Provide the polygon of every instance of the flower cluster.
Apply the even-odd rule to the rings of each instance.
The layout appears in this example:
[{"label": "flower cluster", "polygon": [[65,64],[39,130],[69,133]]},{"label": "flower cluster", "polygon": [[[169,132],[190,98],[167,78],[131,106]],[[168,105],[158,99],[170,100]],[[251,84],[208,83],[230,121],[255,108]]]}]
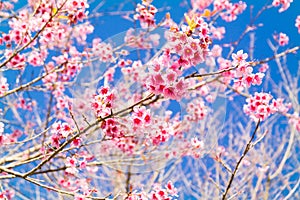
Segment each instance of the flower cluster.
[{"label": "flower cluster", "polygon": [[141,4],[137,4],[136,10],[136,14],[134,15],[134,19],[137,20],[139,20],[142,28],[146,28],[153,27],[155,24],[155,20],[154,18],[157,11],[156,7],[152,5],[151,5],[149,1],[143,1],[143,3]]},{"label": "flower cluster", "polygon": [[234,52],[232,55],[232,61],[225,59],[221,58],[221,57],[217,60],[220,67],[220,70],[227,70],[221,74],[224,78],[224,82],[228,85],[233,78],[234,83],[233,88],[234,88],[238,91],[242,91],[246,88],[248,88],[252,85],[260,85],[262,82],[262,78],[264,77],[264,73],[261,72],[253,73],[253,67],[245,60],[248,58],[248,54],[243,52],[243,50],[239,50],[236,54]]},{"label": "flower cluster", "polygon": [[153,74],[152,72],[150,76],[148,79],[146,84],[149,91],[155,94],[162,94],[167,98],[174,99],[178,99],[182,98],[185,94],[187,90],[187,85],[186,81],[182,78],[178,79],[178,75],[173,71],[169,70],[167,70],[165,74],[161,74],[161,72],[156,70]]},{"label": "flower cluster", "polygon": [[296,28],[297,27],[299,35],[300,33],[300,15],[298,16],[297,17],[295,23]]},{"label": "flower cluster", "polygon": [[124,42],[125,42],[127,46],[131,47],[136,48],[146,49],[153,48],[153,46],[157,46],[159,43],[160,35],[158,34],[150,34],[146,31],[138,31],[138,32],[132,28],[131,28],[127,30],[126,35],[124,38]]},{"label": "flower cluster", "polygon": [[284,46],[288,44],[289,40],[289,37],[284,33],[279,33],[279,35],[274,35],[274,39],[277,41],[280,46]]},{"label": "flower cluster", "polygon": [[193,137],[190,141],[188,145],[188,149],[187,147],[188,153],[187,151],[186,155],[190,155],[194,157],[194,158],[198,158],[203,154],[204,146],[205,146],[203,141],[198,139],[197,137]]},{"label": "flower cluster", "polygon": [[15,194],[14,190],[7,190],[9,189],[0,191],[0,199],[3,200],[1,199],[6,200],[12,200],[15,195]]},{"label": "flower cluster", "polygon": [[117,138],[124,137],[124,133],[120,127],[118,126],[120,126],[119,122],[115,119],[114,118],[110,118],[106,120],[105,120],[101,123],[101,127],[103,131],[105,136],[111,138]]},{"label": "flower cluster", "polygon": [[93,195],[91,194],[98,191],[94,188],[89,188],[89,181],[88,179],[69,177],[65,176],[65,177],[60,179],[59,182],[60,187],[61,187],[68,190],[76,192],[75,195],[74,199],[77,200],[86,200],[88,196],[89,196]]},{"label": "flower cluster", "polygon": [[191,0],[192,7],[195,8],[200,9],[198,10],[203,10],[209,6],[214,0]]},{"label": "flower cluster", "polygon": [[72,127],[66,122],[65,122],[57,121],[59,122],[55,122],[52,126],[51,133],[51,142],[52,146],[58,148],[60,145],[60,140],[64,139],[62,138],[67,138],[73,131]]},{"label": "flower cluster", "polygon": [[129,79],[134,82],[143,82],[143,81],[147,75],[144,70],[143,67],[143,65],[141,61],[134,61],[130,67],[122,67],[121,71],[128,81],[129,81]]},{"label": "flower cluster", "polygon": [[18,138],[22,136],[23,132],[17,129],[15,130],[11,133],[4,133],[4,123],[2,122],[0,122],[0,146],[4,144],[6,145],[7,144],[15,143],[18,139]]},{"label": "flower cluster", "polygon": [[8,89],[9,85],[7,82],[7,79],[4,77],[0,76],[0,96],[4,95],[5,93],[6,92],[7,92],[9,88]]},{"label": "flower cluster", "polygon": [[165,186],[165,188],[163,188],[161,184],[156,183],[153,187],[149,194],[143,191],[139,192],[137,191],[133,191],[127,199],[130,200],[146,200],[150,199],[155,200],[170,200],[174,198],[178,197],[178,192],[176,188],[170,180]]},{"label": "flower cluster", "polygon": [[5,136],[3,135],[4,131],[4,123],[2,122],[0,122],[0,145],[2,145],[3,144],[5,140]]},{"label": "flower cluster", "polygon": [[298,132],[300,132],[300,119],[299,114],[295,113],[297,114],[294,114],[294,115],[290,117],[289,122],[289,123],[293,125]]},{"label": "flower cluster", "polygon": [[113,92],[107,87],[102,87],[98,90],[99,94],[94,96],[92,104],[92,108],[94,111],[97,117],[99,117],[103,118],[112,113],[113,103],[115,96]]},{"label": "flower cluster", "polygon": [[82,169],[81,170],[86,168],[87,164],[87,159],[86,161],[85,157],[78,157],[78,159],[75,155],[71,157],[67,157],[66,161],[65,162],[66,167],[67,167],[65,171],[67,173],[72,174],[74,175],[78,173],[78,169]]},{"label": "flower cluster", "polygon": [[15,56],[11,50],[6,50],[5,52],[5,56],[8,60],[11,56],[13,58],[8,62],[6,66],[9,68],[18,69],[22,69],[24,68],[26,63],[26,59],[24,55],[25,54],[16,54]]},{"label": "flower cluster", "polygon": [[151,118],[150,111],[148,108],[146,111],[146,107],[142,106],[143,107],[137,107],[137,106],[133,108],[132,118],[134,129],[136,128],[140,128],[149,126],[151,122]]},{"label": "flower cluster", "polygon": [[113,53],[113,49],[111,45],[112,44],[110,44],[103,42],[98,38],[93,40],[92,45],[91,53],[85,56],[92,57],[97,57],[102,62],[114,62]]},{"label": "flower cluster", "polygon": [[128,136],[123,136],[125,137],[115,138],[113,141],[113,142],[121,151],[125,153],[132,154],[134,151],[135,146],[138,144],[138,141],[136,137]]},{"label": "flower cluster", "polygon": [[186,110],[188,114],[187,116],[186,114],[186,120],[196,122],[203,119],[207,115],[208,111],[207,107],[205,105],[204,100],[203,102],[202,98],[198,98],[188,104]]},{"label": "flower cluster", "polygon": [[184,25],[181,27],[181,31],[175,29],[170,31],[166,32],[166,37],[168,41],[166,48],[171,53],[176,54],[180,56],[179,62],[180,66],[185,66],[183,67],[188,68],[194,66],[205,61],[206,56],[207,56],[209,51],[208,47],[211,42],[211,39],[209,35],[210,30],[209,29],[208,24],[204,21],[202,17],[195,17],[195,19],[191,19],[186,15],[188,22],[189,26]]},{"label": "flower cluster", "polygon": [[241,14],[246,8],[247,6],[245,2],[240,1],[237,3],[230,3],[230,1],[228,0],[215,0],[214,3],[214,10],[219,11],[221,11],[220,15],[222,19],[226,21],[226,22],[230,22],[235,20],[237,19],[237,15]]},{"label": "flower cluster", "polygon": [[247,104],[243,107],[244,112],[248,115],[255,121],[259,120],[257,119],[264,120],[272,114],[276,112],[286,113],[288,110],[290,106],[290,104],[285,104],[283,103],[283,99],[273,99],[273,96],[267,93],[257,93],[257,91],[254,95],[246,99]]},{"label": "flower cluster", "polygon": [[277,7],[281,5],[281,9],[280,7],[279,12],[282,12],[286,10],[290,7],[290,3],[294,2],[292,1],[294,0],[273,0],[272,5],[275,7]]},{"label": "flower cluster", "polygon": [[159,144],[163,143],[167,142],[173,133],[171,132],[171,128],[167,127],[166,124],[162,124],[164,125],[160,125],[157,127],[155,129],[151,134],[150,139],[153,145],[161,145]]}]

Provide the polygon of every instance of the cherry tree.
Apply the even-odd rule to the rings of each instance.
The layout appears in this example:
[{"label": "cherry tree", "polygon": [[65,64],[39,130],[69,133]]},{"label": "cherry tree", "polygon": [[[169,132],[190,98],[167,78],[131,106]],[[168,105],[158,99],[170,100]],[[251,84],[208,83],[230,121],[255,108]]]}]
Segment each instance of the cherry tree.
[{"label": "cherry tree", "polygon": [[[174,3],[148,0],[136,1],[116,1],[117,8],[107,1],[67,0],[29,0],[25,4],[16,0],[0,1],[0,13],[2,29],[0,37],[0,115],[0,199],[128,199],[132,200],[145,199],[281,199],[300,198],[299,137],[300,128],[299,85],[300,72],[297,54],[300,48],[299,41],[289,36],[290,30],[300,34],[300,13],[293,12],[293,6],[298,4],[292,0],[263,1],[251,5],[252,1],[206,0],[176,1],[181,11],[181,17],[172,12]],[[270,24],[267,15],[271,13],[274,21],[282,19],[285,13],[294,13],[293,26],[277,29],[271,26],[272,34],[258,37],[261,31],[268,33]],[[109,29],[123,30],[116,33]]]}]

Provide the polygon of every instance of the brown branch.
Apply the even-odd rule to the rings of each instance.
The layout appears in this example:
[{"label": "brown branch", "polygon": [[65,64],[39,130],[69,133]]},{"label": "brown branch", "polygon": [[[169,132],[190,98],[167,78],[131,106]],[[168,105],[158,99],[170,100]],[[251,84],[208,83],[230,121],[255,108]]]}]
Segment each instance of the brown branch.
[{"label": "brown branch", "polygon": [[37,82],[41,80],[50,74],[61,68],[64,64],[67,64],[65,63],[62,64],[54,68],[50,71],[39,77],[38,77],[31,81],[16,88],[10,90],[6,92],[1,96],[0,97],[1,98],[5,97],[9,95],[23,90],[27,88]]},{"label": "brown branch", "polygon": [[67,1],[68,0],[66,0],[50,17],[49,19],[44,25],[34,36],[34,37],[23,46],[20,48],[14,51],[12,55],[2,63],[0,65],[0,69],[6,65],[8,63],[19,53],[25,49],[37,39],[37,38],[45,29],[52,20],[58,13],[60,11]]},{"label": "brown branch", "polygon": [[95,126],[101,122],[105,120],[121,114],[127,111],[133,110],[134,107],[143,103],[148,100],[149,100],[155,96],[154,94],[151,94],[146,97],[138,102],[126,108],[116,112],[117,113],[112,113],[109,115],[103,118],[98,119],[92,124],[76,134],[72,135],[74,136],[72,137],[64,143],[58,148],[48,157],[42,161],[35,167],[26,173],[21,176],[24,178],[25,178],[31,175],[36,171],[39,169],[48,162],[59,153],[68,145],[75,139]]},{"label": "brown branch", "polygon": [[239,166],[244,158],[251,148],[252,146],[252,142],[255,136],[256,132],[257,132],[261,121],[259,120],[261,119],[259,119],[256,125],[256,127],[250,139],[247,144],[245,149],[242,155],[238,161],[232,174],[226,188],[225,192],[223,193],[222,200],[225,200],[230,188],[234,178],[236,174],[239,167]]}]

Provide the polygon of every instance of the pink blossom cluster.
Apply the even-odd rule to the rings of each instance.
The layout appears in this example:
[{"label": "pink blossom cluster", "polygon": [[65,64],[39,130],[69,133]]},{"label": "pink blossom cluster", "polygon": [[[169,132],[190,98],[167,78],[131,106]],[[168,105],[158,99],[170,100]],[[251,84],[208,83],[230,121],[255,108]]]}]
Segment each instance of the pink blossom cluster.
[{"label": "pink blossom cluster", "polygon": [[66,161],[65,159],[65,164],[67,168],[66,168],[65,172],[69,174],[75,175],[76,174],[79,172],[79,169],[82,170],[86,168],[87,166],[87,159],[86,161],[85,157],[80,157],[79,155],[75,155],[71,157],[67,157]]},{"label": "pink blossom cluster", "polygon": [[15,194],[14,190],[7,190],[9,189],[0,191],[0,200],[12,200],[14,198]]},{"label": "pink blossom cluster", "polygon": [[150,136],[151,143],[156,146],[157,146],[168,141],[173,134],[171,128],[167,127],[165,124],[161,124],[153,130]]},{"label": "pink blossom cluster", "polygon": [[273,0],[272,5],[275,7],[277,7],[281,5],[281,9],[280,7],[279,12],[282,12],[286,10],[290,7],[290,3],[294,2],[292,1],[294,0]]},{"label": "pink blossom cluster", "polygon": [[155,200],[167,200],[176,199],[174,198],[178,197],[178,192],[176,186],[175,188],[173,184],[170,180],[165,186],[165,188],[163,188],[161,184],[157,183],[155,184],[149,194],[148,194],[144,191],[139,192],[137,191],[133,191],[127,199],[130,200],[150,200],[148,199]]},{"label": "pink blossom cluster", "polygon": [[[10,28],[9,33],[3,33],[0,39],[0,44],[4,43],[8,49],[5,52],[5,58],[10,60],[6,65],[7,68],[22,69],[26,66],[27,62],[34,66],[40,66],[44,65],[50,50],[54,50],[55,47],[68,50],[75,49],[71,45],[75,39],[78,44],[85,44],[87,34],[93,33],[93,26],[88,23],[78,24],[74,27],[70,27],[70,23],[77,23],[77,19],[81,21],[86,16],[85,9],[89,7],[86,0],[76,0],[68,1],[60,0],[55,2],[42,0],[42,1],[31,0],[29,3],[32,8],[24,9],[17,13],[17,17],[13,17],[8,21]],[[21,48],[26,45],[26,49],[30,49],[32,50],[25,54],[20,53],[16,54],[9,49],[12,47]],[[63,75],[67,81],[76,74],[73,69],[68,69],[67,75]],[[79,57],[81,61],[82,54],[78,54]],[[65,5],[60,10],[59,9],[61,5]],[[64,19],[68,19],[69,24],[65,22],[68,22]],[[70,59],[67,56],[65,61]],[[32,15],[30,9],[34,11]],[[38,38],[34,39],[38,34]]]},{"label": "pink blossom cluster", "polygon": [[45,47],[41,46],[39,50],[41,51],[34,50],[30,52],[29,53],[28,58],[27,56],[27,61],[30,65],[35,66],[41,66],[45,63],[44,62],[48,55],[48,52]]},{"label": "pink blossom cluster", "polygon": [[208,47],[211,41],[209,34],[210,31],[207,23],[203,19],[202,17],[197,17],[191,20],[195,23],[195,30],[191,30],[191,27],[183,25],[181,31],[177,30],[173,30],[166,32],[166,37],[168,41],[167,45],[167,49],[170,53],[179,55],[180,57],[179,61],[180,66],[187,68],[191,67],[204,62],[209,51]]},{"label": "pink blossom cluster", "polygon": [[219,57],[217,61],[221,70],[227,70],[221,74],[224,78],[224,83],[229,84],[233,79],[234,83],[233,88],[234,88],[238,91],[242,91],[246,88],[248,88],[252,85],[260,85],[265,74],[261,72],[253,73],[253,67],[245,60],[249,57],[247,53],[243,53],[243,50],[239,50],[236,54],[234,52],[232,55],[232,61]]},{"label": "pink blossom cluster", "polygon": [[63,122],[60,121],[56,122],[52,125],[51,134],[51,145],[57,148],[60,146],[60,141],[65,138],[67,138],[71,133],[72,135],[73,130],[71,126],[67,122]]},{"label": "pink blossom cluster", "polygon": [[105,136],[113,139],[114,138],[118,138],[126,136],[120,125],[117,119],[112,118],[108,118],[110,119],[104,120],[101,124],[101,128],[103,131]]},{"label": "pink blossom cluster", "polygon": [[77,51],[75,47],[71,47],[70,49],[70,53],[71,57],[66,53],[65,53],[62,55],[56,57],[52,57],[53,60],[57,62],[55,63],[58,65],[63,65],[63,69],[58,77],[58,80],[55,81],[57,81],[59,80],[63,82],[67,82],[71,80],[79,73],[83,65],[79,62],[80,60],[80,55]]},{"label": "pink blossom cluster", "polygon": [[[76,23],[85,19],[88,13],[86,10],[89,6],[89,5],[86,0],[70,0],[72,1],[59,0],[55,2],[53,1],[44,0],[40,1],[34,0],[29,0],[28,2],[30,6],[34,9],[35,8],[36,10],[36,15],[40,17],[46,18],[48,14],[49,18],[51,14],[55,14],[56,9],[61,7],[63,5],[62,9],[63,11],[58,14],[58,18],[61,19],[67,19],[68,23],[72,24]],[[40,5],[36,8],[36,5]]]},{"label": "pink blossom cluster", "polygon": [[132,28],[131,28],[126,31],[126,34],[124,38],[124,42],[125,42],[127,46],[135,48],[148,49],[158,45],[159,43],[160,35],[158,34],[149,34],[148,31],[141,31],[143,30],[137,31]]},{"label": "pink blossom cluster", "polygon": [[214,3],[214,10],[219,11],[221,11],[220,15],[222,19],[226,21],[226,22],[230,22],[235,20],[237,19],[237,15],[241,14],[246,8],[247,6],[245,2],[241,1],[240,1],[237,3],[230,3],[230,1],[228,0],[215,0]]},{"label": "pink blossom cluster", "polygon": [[97,38],[92,41],[92,47],[90,51],[89,52],[91,53],[87,53],[85,56],[89,58],[91,57],[95,57],[99,59],[102,62],[114,62],[113,53],[113,49],[110,43],[101,42],[101,39]]},{"label": "pink blossom cluster", "polygon": [[13,51],[9,50],[6,50],[4,55],[5,55],[6,58],[8,58],[12,57],[12,59],[8,62],[6,66],[9,68],[18,69],[24,69],[26,63],[26,59],[24,54],[20,54],[20,53],[14,56],[13,55]]},{"label": "pink blossom cluster", "polygon": [[160,94],[164,95],[165,98],[176,99],[176,100],[182,98],[185,94],[187,90],[187,85],[186,81],[182,78],[179,78],[177,73],[171,70],[167,70],[165,74],[163,74],[158,70],[154,70],[153,74],[152,72],[146,83],[146,85],[150,92],[154,93],[155,94]]},{"label": "pink blossom cluster", "polygon": [[285,104],[283,103],[283,99],[279,98],[280,99],[273,99],[273,96],[268,93],[262,93],[264,92],[258,93],[256,92],[254,95],[246,99],[247,104],[243,107],[244,112],[248,115],[256,122],[259,118],[261,121],[264,120],[272,114],[277,113],[275,112],[285,113],[289,110],[290,104]]},{"label": "pink blossom cluster", "polygon": [[290,117],[289,121],[290,125],[291,123],[297,131],[300,132],[300,119],[299,114],[296,113]]},{"label": "pink blossom cluster", "polygon": [[4,123],[2,122],[0,122],[0,146],[3,145],[5,145],[17,142],[18,139],[21,135],[22,137],[23,132],[21,132],[21,131],[17,129],[15,130],[11,133],[4,133]]},{"label": "pink blossom cluster", "polygon": [[156,26],[155,25],[155,20],[154,18],[157,11],[156,7],[152,5],[151,5],[149,1],[143,1],[143,3],[141,4],[138,3],[136,9],[136,14],[134,15],[134,19],[140,21],[141,27],[146,29],[147,28]]},{"label": "pink blossom cluster", "polygon": [[134,129],[139,128],[141,128],[149,126],[151,122],[151,119],[150,110],[145,107],[146,106],[138,107],[137,106],[133,108],[133,112],[131,117],[133,122],[133,125]]},{"label": "pink blossom cluster", "polygon": [[104,118],[112,113],[113,106],[114,104],[115,94],[111,91],[109,87],[101,87],[98,91],[99,94],[98,95],[94,95],[92,103],[92,108],[96,115],[96,117]]},{"label": "pink blossom cluster", "polygon": [[125,137],[116,138],[115,137],[112,141],[116,147],[120,149],[122,152],[130,154],[133,154],[135,146],[136,147],[138,143],[138,142],[137,138],[132,136],[123,136]]},{"label": "pink blossom cluster", "polygon": [[204,147],[205,145],[203,141],[198,139],[197,137],[193,137],[190,141],[189,148],[186,149],[188,149],[188,153],[187,151],[186,155],[190,155],[194,157],[195,158],[200,158],[200,157],[203,153]]},{"label": "pink blossom cluster", "polygon": [[300,33],[300,15],[298,15],[295,22],[295,26],[297,27],[299,35]]},{"label": "pink blossom cluster", "polygon": [[[9,33],[4,33],[2,34],[1,43],[1,45],[3,41],[6,45],[6,47],[12,47],[13,44],[20,45],[22,45],[28,43],[30,40],[30,30],[34,27],[30,26],[29,19],[29,15],[27,10],[23,10],[21,11],[20,12],[18,18],[12,18],[8,23],[10,27]],[[35,44],[35,42],[32,43]]]},{"label": "pink blossom cluster", "polygon": [[131,66],[127,67],[123,67],[121,70],[121,71],[126,78],[126,79],[130,79],[134,81],[135,82],[143,82],[143,81],[147,75],[146,74],[144,71],[142,62],[140,60],[138,61],[134,61]]},{"label": "pink blossom cluster", "polygon": [[208,110],[207,106],[205,106],[205,103],[202,98],[196,98],[196,99],[189,103],[188,104],[186,110],[188,114],[186,116],[186,120],[196,122],[200,120],[202,120],[207,116]]},{"label": "pink blossom cluster", "polygon": [[[0,5],[1,5],[0,8],[1,11],[3,12],[9,10],[13,10],[14,8],[14,4],[12,3],[16,3],[19,1],[17,0],[9,0],[7,1],[2,1]],[[4,12],[3,14],[5,14]]]},{"label": "pink blossom cluster", "polygon": [[24,110],[32,111],[32,110],[35,106],[36,105],[36,101],[33,100],[32,102],[30,99],[26,99],[23,97],[19,97],[16,103],[16,107],[19,108],[23,109]]},{"label": "pink blossom cluster", "polygon": [[212,157],[213,159],[219,162],[221,161],[223,156],[228,156],[229,153],[228,152],[224,146],[218,146],[215,151],[214,153],[213,151]]},{"label": "pink blossom cluster", "polygon": [[211,37],[214,39],[220,40],[223,39],[224,35],[226,31],[225,27],[217,27],[212,26],[210,27]]},{"label": "pink blossom cluster", "polygon": [[1,76],[0,77],[0,96],[4,95],[8,90],[9,88],[9,84],[7,83],[7,79],[5,77]]},{"label": "pink blossom cluster", "polygon": [[289,40],[289,38],[286,34],[281,32],[282,33],[280,33],[277,35],[275,35],[273,36],[276,41],[277,41],[280,46],[284,46],[288,44]]},{"label": "pink blossom cluster", "polygon": [[203,10],[209,6],[210,5],[211,5],[214,0],[191,0],[191,3],[193,8],[197,8],[199,10]]},{"label": "pink blossom cluster", "polygon": [[[55,72],[50,73],[42,79],[43,83],[48,90],[52,91],[52,93],[56,98],[64,95],[65,88],[64,83],[60,81],[59,77],[60,77],[58,73],[54,71]],[[46,71],[51,71],[55,68],[54,64],[55,63],[51,61],[45,65]],[[45,72],[43,75],[44,75],[47,73]]]},{"label": "pink blossom cluster", "polygon": [[96,192],[97,192],[97,189],[93,188],[89,188],[89,180],[87,179],[80,178],[76,178],[68,176],[64,176],[66,177],[60,179],[59,182],[59,186],[70,191],[72,191],[76,194],[75,195],[74,199],[79,200],[84,200],[89,199],[91,198],[86,198]]},{"label": "pink blossom cluster", "polygon": [[1,146],[4,142],[5,143],[6,138],[4,134],[4,123],[2,122],[0,122],[0,144]]}]

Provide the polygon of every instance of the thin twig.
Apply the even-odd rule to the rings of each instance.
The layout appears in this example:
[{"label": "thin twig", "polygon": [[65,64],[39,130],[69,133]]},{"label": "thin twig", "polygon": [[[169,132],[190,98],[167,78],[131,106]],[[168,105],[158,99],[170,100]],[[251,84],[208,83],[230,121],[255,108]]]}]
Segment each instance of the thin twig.
[{"label": "thin twig", "polygon": [[239,166],[244,158],[251,148],[253,139],[254,139],[255,135],[258,130],[260,123],[260,121],[261,123],[260,118],[257,123],[256,127],[250,139],[247,144],[245,149],[242,155],[237,163],[233,172],[231,176],[225,191],[223,194],[222,200],[225,200],[230,188],[234,178],[236,174],[239,167]]}]

